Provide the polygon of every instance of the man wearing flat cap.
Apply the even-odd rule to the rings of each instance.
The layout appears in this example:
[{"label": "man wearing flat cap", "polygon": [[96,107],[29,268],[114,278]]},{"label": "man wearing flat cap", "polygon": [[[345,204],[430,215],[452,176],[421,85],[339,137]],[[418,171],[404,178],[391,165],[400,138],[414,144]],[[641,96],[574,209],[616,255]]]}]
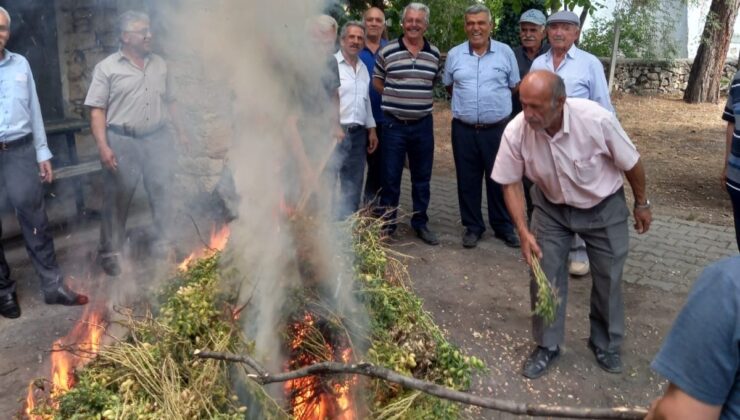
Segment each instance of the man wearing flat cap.
[{"label": "man wearing flat cap", "polygon": [[[549,44],[545,41],[546,35],[545,31],[546,21],[546,17],[542,11],[535,9],[529,9],[522,14],[519,21],[519,28],[520,46],[513,49],[517,61],[520,77],[520,81],[528,73],[534,60],[538,57],[546,53],[550,48]],[[512,118],[522,110],[518,92],[512,97]]]},{"label": "man wearing flat cap", "polygon": [[[609,111],[614,113],[614,109],[611,103],[603,66],[597,57],[578,48],[575,44],[580,34],[580,21],[577,15],[571,11],[564,10],[555,13],[548,18],[546,30],[549,43],[551,47],[550,51],[539,57],[532,62],[531,70],[547,70],[555,73],[561,77],[565,83],[567,97],[586,98],[596,102]],[[588,274],[590,270],[590,266],[584,241],[576,234],[569,258],[569,273],[579,277]]]}]

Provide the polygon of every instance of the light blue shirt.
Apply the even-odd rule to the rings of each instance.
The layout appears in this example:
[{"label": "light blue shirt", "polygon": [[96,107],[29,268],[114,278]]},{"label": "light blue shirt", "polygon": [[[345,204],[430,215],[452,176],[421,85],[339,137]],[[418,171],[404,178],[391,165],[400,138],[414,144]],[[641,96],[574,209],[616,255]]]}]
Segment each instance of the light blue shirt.
[{"label": "light blue shirt", "polygon": [[469,124],[492,124],[500,121],[509,116],[512,110],[511,91],[520,81],[518,66],[515,55],[510,47],[498,41],[490,40],[489,50],[482,56],[476,55],[467,41],[451,49],[446,59],[443,83],[447,86],[453,85],[452,106],[453,117]]},{"label": "light blue shirt", "polygon": [[21,55],[4,50],[4,57],[0,62],[0,142],[9,142],[18,140],[31,133],[33,134],[33,140],[38,162],[49,160],[52,156],[48,146],[41,110],[32,73],[27,60]]},{"label": "light blue shirt", "polygon": [[539,70],[548,70],[557,74],[564,80],[567,97],[585,98],[596,102],[606,109],[613,113],[615,112],[611,102],[603,65],[595,56],[579,49],[574,44],[566,54],[558,69],[554,69],[552,50],[536,58],[532,64],[530,71]]}]

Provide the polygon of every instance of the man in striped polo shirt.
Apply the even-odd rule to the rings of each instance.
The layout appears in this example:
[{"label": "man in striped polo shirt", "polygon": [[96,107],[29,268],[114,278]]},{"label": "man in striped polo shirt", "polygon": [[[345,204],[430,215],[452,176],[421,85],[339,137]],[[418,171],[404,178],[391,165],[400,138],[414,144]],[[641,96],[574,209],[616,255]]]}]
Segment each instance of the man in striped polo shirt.
[{"label": "man in striped polo shirt", "polygon": [[440,73],[440,54],[438,48],[430,44],[424,37],[429,21],[429,7],[420,3],[411,3],[403,10],[402,21],[403,36],[390,42],[378,52],[374,72],[373,86],[382,96],[381,107],[384,113],[381,144],[382,164],[382,178],[381,205],[388,210],[386,215],[391,219],[384,232],[389,235],[396,231],[395,217],[400,195],[400,186],[405,157],[408,156],[412,187],[413,214],[410,222],[419,238],[429,245],[435,245],[439,243],[435,234],[427,226],[428,221],[427,210],[430,198],[430,182],[433,162],[434,146],[432,113],[434,84]]},{"label": "man in striped polo shirt", "polygon": [[727,121],[726,136],[726,144],[725,163],[722,174],[722,179],[725,183],[726,187],[731,199],[734,215],[734,220],[737,244],[740,250],[740,137],[740,96],[740,71],[735,74],[731,87],[727,103],[722,118]]}]

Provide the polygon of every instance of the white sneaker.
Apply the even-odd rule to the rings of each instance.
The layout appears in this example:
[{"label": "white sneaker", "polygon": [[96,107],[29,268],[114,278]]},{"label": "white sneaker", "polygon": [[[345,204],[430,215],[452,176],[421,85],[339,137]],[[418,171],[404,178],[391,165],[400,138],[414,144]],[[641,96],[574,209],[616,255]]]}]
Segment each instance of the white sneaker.
[{"label": "white sneaker", "polygon": [[590,270],[590,265],[588,260],[584,261],[569,261],[569,271],[570,275],[577,276],[583,276],[588,274]]}]

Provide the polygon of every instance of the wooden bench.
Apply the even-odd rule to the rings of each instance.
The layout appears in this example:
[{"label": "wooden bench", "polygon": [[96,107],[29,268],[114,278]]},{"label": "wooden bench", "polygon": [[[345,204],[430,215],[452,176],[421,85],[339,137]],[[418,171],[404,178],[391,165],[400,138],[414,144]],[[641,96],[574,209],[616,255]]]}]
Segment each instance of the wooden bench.
[{"label": "wooden bench", "polygon": [[47,137],[56,136],[64,136],[66,141],[67,161],[55,161],[54,174],[55,180],[72,179],[74,183],[76,207],[78,216],[83,216],[88,213],[85,207],[83,186],[80,177],[86,175],[99,172],[102,168],[99,160],[84,162],[80,162],[77,151],[75,134],[85,129],[89,128],[89,122],[81,119],[63,119],[61,120],[51,120],[45,122],[45,129]]}]

